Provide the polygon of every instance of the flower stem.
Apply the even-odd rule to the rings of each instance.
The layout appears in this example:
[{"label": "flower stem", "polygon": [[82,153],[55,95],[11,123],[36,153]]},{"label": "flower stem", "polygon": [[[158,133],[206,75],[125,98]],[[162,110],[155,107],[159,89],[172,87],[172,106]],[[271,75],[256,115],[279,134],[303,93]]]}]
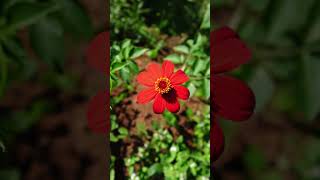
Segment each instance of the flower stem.
[{"label": "flower stem", "polygon": [[191,75],[188,77],[192,80],[197,80],[210,79],[210,76],[195,76]]}]

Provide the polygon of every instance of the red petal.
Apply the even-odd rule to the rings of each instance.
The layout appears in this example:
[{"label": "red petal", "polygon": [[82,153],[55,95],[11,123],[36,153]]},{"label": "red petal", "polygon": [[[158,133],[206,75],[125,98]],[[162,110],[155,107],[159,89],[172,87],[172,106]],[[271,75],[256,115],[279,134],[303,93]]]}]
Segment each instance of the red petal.
[{"label": "red petal", "polygon": [[227,27],[223,27],[221,28],[216,30],[212,32],[211,33],[211,37],[213,41],[213,42],[217,43],[222,42],[225,40],[235,38],[239,38],[239,37],[231,28]]},{"label": "red petal", "polygon": [[162,75],[166,77],[170,77],[173,73],[174,69],[174,65],[171,61],[165,60],[162,65]]},{"label": "red petal", "polygon": [[[211,59],[213,66],[213,73],[216,74],[221,73],[232,70],[233,69],[239,66],[239,65],[247,63],[251,57],[251,53],[244,43],[233,34],[228,31],[230,30],[224,30],[229,32],[219,32],[219,29],[217,35],[215,30],[211,36],[211,44],[210,53]],[[219,37],[219,33],[220,35],[222,37]]]},{"label": "red petal", "polygon": [[160,114],[164,112],[166,103],[164,99],[161,94],[158,94],[155,99],[153,106],[153,109],[154,113]]},{"label": "red petal", "polygon": [[213,94],[212,96],[214,112],[223,117],[231,120],[240,121],[248,119],[252,114],[254,110],[255,104],[255,98],[253,93],[249,87],[241,81],[227,76],[217,75],[213,77],[213,84],[211,87]]},{"label": "red petal", "polygon": [[180,109],[180,105],[177,99],[173,100],[175,101],[167,102],[166,106],[169,111],[173,113],[177,113]]},{"label": "red petal", "polygon": [[183,86],[177,85],[178,86],[174,86],[175,92],[176,90],[177,97],[181,99],[186,100],[189,98],[190,94],[189,89]]},{"label": "red petal", "polygon": [[150,102],[157,94],[157,93],[154,88],[150,88],[148,89],[147,89],[140,91],[137,97],[137,103],[142,104],[144,104]]},{"label": "red petal", "polygon": [[162,76],[162,71],[161,66],[157,63],[151,63],[147,66],[147,70],[149,73],[151,77],[152,75],[152,78],[156,80],[157,79]]},{"label": "red petal", "polygon": [[173,74],[172,75],[170,78],[172,86],[173,85],[179,85],[184,83],[188,81],[189,79],[187,75],[181,70],[179,70]]},{"label": "red petal", "polygon": [[177,96],[176,91],[172,90],[170,91],[169,92],[169,93],[164,94],[161,96],[165,99],[166,103],[166,106],[169,111],[173,113],[175,113],[179,111],[180,107],[180,105],[177,99]]},{"label": "red petal", "polygon": [[211,126],[210,137],[210,153],[211,161],[216,161],[221,155],[224,149],[224,138],[222,130],[219,126],[215,121],[215,118],[213,121],[213,125]]},{"label": "red petal", "polygon": [[97,133],[108,133],[110,129],[110,123],[108,119],[107,120],[108,108],[110,107],[107,107],[107,94],[105,91],[99,93],[90,100],[87,111],[87,121],[89,129]]},{"label": "red petal", "polygon": [[138,83],[139,83],[146,86],[153,87],[156,80],[153,76],[152,73],[145,71],[141,72],[140,72],[137,77],[137,79]]},{"label": "red petal", "polygon": [[90,44],[86,52],[87,59],[87,63],[94,68],[103,72],[103,73],[107,73],[109,72],[108,69],[107,64],[109,60],[110,49],[109,48],[109,32],[104,32],[100,34],[90,43]]}]

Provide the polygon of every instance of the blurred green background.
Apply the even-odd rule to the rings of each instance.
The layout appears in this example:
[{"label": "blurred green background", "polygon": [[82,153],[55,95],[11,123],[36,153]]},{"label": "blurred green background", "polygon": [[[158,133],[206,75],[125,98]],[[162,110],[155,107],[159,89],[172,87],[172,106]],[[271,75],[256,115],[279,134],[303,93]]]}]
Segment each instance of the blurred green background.
[{"label": "blurred green background", "polygon": [[103,179],[107,176],[106,165],[106,145],[104,137],[95,136],[88,130],[86,122],[86,110],[89,99],[103,88],[105,77],[89,67],[85,62],[85,51],[90,40],[97,34],[106,29],[107,2],[99,0],[83,0],[79,1],[73,0],[0,0],[0,7],[0,176],[0,180],[77,179]]},{"label": "blurred green background", "polygon": [[314,0],[215,0],[211,2],[211,26],[215,28],[227,25],[236,30],[251,49],[253,53],[253,57],[250,63],[232,73],[236,76],[247,81],[255,93],[257,102],[256,113],[252,119],[243,123],[235,123],[227,121],[221,121],[226,137],[226,148],[224,154],[216,164],[216,179],[268,179],[313,180],[320,179],[319,171],[320,159],[320,125],[319,121],[320,99],[320,17],[320,1]]}]

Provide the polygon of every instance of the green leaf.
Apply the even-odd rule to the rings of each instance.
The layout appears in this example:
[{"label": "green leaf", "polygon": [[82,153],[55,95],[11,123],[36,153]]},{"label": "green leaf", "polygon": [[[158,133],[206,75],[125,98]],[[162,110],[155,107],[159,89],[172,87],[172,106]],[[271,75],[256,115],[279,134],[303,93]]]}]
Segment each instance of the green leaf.
[{"label": "green leaf", "polygon": [[148,170],[148,177],[150,177],[158,173],[161,173],[162,171],[162,165],[159,163],[155,163],[157,164],[153,164]]},{"label": "green leaf", "polygon": [[163,114],[164,117],[169,125],[172,126],[176,125],[177,121],[177,120],[176,116],[168,111],[165,111]]},{"label": "green leaf", "polygon": [[36,24],[31,26],[30,31],[31,44],[35,51],[40,57],[43,60],[47,63],[51,65],[58,65],[62,66],[63,65],[65,54],[64,56],[65,51],[64,46],[64,37],[63,30],[61,25],[56,19],[52,18],[46,18]]},{"label": "green leaf", "polygon": [[190,94],[190,96],[191,98],[194,94],[196,90],[196,88],[194,84],[192,83],[190,83],[189,82],[188,87]]},{"label": "green leaf", "polygon": [[135,63],[137,62],[132,61],[128,61],[130,69],[136,74],[139,72],[139,68],[137,64]]},{"label": "green leaf", "polygon": [[209,29],[211,27],[210,18],[210,3],[208,3],[206,9],[203,19],[200,29]]},{"label": "green leaf", "polygon": [[189,53],[189,49],[188,46],[184,45],[180,45],[175,47],[174,46],[174,50],[177,52],[188,54]]},{"label": "green leaf", "polygon": [[118,130],[121,135],[126,136],[129,134],[128,130],[126,128],[122,127],[121,126]]},{"label": "green leaf", "polygon": [[153,59],[157,57],[158,55],[159,50],[157,49],[153,49],[149,51],[147,51],[147,55],[151,58]]},{"label": "green leaf", "polygon": [[179,55],[175,54],[170,54],[172,55],[167,56],[163,59],[168,60],[169,60],[175,64],[178,64],[182,63],[182,59]]},{"label": "green leaf", "polygon": [[111,115],[111,129],[112,131],[118,128],[119,126],[116,121],[116,116],[115,115]]},{"label": "green leaf", "polygon": [[301,88],[303,88],[304,94],[305,97],[303,98],[304,102],[303,105],[304,103],[303,109],[308,120],[310,121],[314,120],[317,114],[319,113],[320,109],[320,93],[319,95],[320,89],[320,70],[319,72],[320,66],[320,58],[309,55],[305,55],[302,61],[303,65],[302,67],[303,77],[301,80]]},{"label": "green leaf", "polygon": [[[136,127],[137,131],[140,136],[145,135],[147,134],[146,127],[146,125],[144,121],[140,122],[137,122]],[[154,123],[154,121],[151,122]],[[154,125],[153,123],[152,125]]]},{"label": "green leaf", "polygon": [[122,79],[127,83],[129,83],[131,79],[131,74],[128,67],[123,67],[125,68],[120,69],[120,74]]},{"label": "green leaf", "polygon": [[93,35],[93,27],[91,22],[85,11],[84,11],[82,7],[74,1],[72,0],[61,0],[57,1],[59,5],[62,9],[61,10],[62,21],[64,25],[64,26],[68,31],[72,33],[78,37],[83,37],[87,39],[91,38]]},{"label": "green leaf", "polygon": [[117,79],[115,74],[113,73],[115,72],[111,73],[110,74],[110,90],[114,88],[117,84],[116,79]]},{"label": "green leaf", "polygon": [[268,74],[266,73],[264,69],[260,68],[258,69],[257,69],[249,83],[255,95],[256,99],[256,106],[255,110],[256,112],[260,112],[264,107],[271,99],[275,89],[274,84],[272,80]]},{"label": "green leaf", "polygon": [[206,99],[208,99],[210,96],[210,80],[208,79],[204,79],[203,82],[203,94]]},{"label": "green leaf", "polygon": [[145,48],[136,48],[134,51],[133,55],[129,58],[134,59],[135,59],[141,56],[147,52],[149,50]]},{"label": "green leaf", "polygon": [[112,133],[110,133],[110,141],[113,142],[117,142],[119,139]]},{"label": "green leaf", "polygon": [[196,61],[193,67],[193,75],[198,75],[201,71],[205,70],[205,67],[206,69],[208,63],[210,62],[208,61],[200,60],[196,60]]},{"label": "green leaf", "polygon": [[208,40],[207,37],[199,33],[197,36],[196,41],[196,42],[192,47],[192,52],[197,50],[203,48],[203,47],[207,42],[208,44]]},{"label": "green leaf", "polygon": [[115,171],[116,170],[112,169],[110,171],[110,180],[115,180]]},{"label": "green leaf", "polygon": [[125,49],[131,46],[131,40],[129,39],[125,39],[127,40],[124,40],[121,46],[121,49]]},{"label": "green leaf", "polygon": [[128,65],[128,63],[117,63],[119,62],[112,64],[111,68],[111,72],[109,73],[114,73],[118,71]]},{"label": "green leaf", "polygon": [[29,3],[25,2],[23,3],[19,3],[13,6],[8,10],[9,14],[7,15],[8,17],[8,26],[4,29],[0,30],[0,34],[5,33],[3,34],[10,33],[15,33],[17,30],[29,25],[33,24],[37,22],[46,16],[50,13],[57,11],[59,8],[56,4],[50,3]]}]

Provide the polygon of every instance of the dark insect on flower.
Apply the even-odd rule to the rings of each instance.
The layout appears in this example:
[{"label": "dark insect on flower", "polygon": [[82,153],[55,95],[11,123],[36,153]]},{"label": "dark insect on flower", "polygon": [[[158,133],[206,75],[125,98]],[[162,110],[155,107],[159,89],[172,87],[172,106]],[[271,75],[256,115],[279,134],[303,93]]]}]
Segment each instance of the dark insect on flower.
[{"label": "dark insect on flower", "polygon": [[147,66],[146,70],[138,74],[137,81],[141,84],[147,87],[147,89],[143,90],[138,94],[137,99],[137,103],[142,104],[148,103],[154,99],[153,107],[153,111],[158,114],[164,113],[166,107],[170,112],[175,113],[179,111],[180,105],[178,99],[187,100],[190,94],[188,89],[181,85],[189,80],[188,76],[181,70],[174,72],[174,64],[169,61],[164,61],[161,67],[158,63],[151,63]]},{"label": "dark insect on flower", "polygon": [[222,153],[224,148],[224,138],[223,133],[216,120],[218,116],[235,121],[243,121],[248,119],[253,113],[255,105],[255,98],[253,93],[247,85],[241,81],[232,77],[221,74],[222,73],[230,71],[239,66],[248,62],[251,57],[251,52],[241,40],[235,32],[229,28],[224,27],[222,28],[211,32],[210,42],[211,44],[210,53],[212,65],[211,66],[211,73],[213,73],[211,80],[211,90],[212,92],[211,97],[213,112],[213,121],[211,124],[210,140],[211,144],[210,149],[211,161],[217,160]]}]

